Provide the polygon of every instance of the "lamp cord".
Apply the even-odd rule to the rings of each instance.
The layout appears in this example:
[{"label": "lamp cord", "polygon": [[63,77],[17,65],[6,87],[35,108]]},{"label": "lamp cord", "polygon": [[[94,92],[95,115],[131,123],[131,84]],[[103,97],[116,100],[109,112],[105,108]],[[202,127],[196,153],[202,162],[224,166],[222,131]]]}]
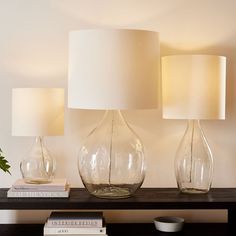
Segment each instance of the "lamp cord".
[{"label": "lamp cord", "polygon": [[109,155],[110,153],[109,166],[109,185],[111,185],[111,180],[112,164],[112,159],[113,143],[113,136],[114,126],[113,128],[114,124],[114,111],[112,111],[112,115],[111,126],[111,132],[110,147],[110,151]]},{"label": "lamp cord", "polygon": [[41,153],[42,159],[43,164],[46,175],[48,175],[47,170],[45,164],[45,159],[43,150],[42,137],[39,136],[39,140],[41,149]]},{"label": "lamp cord", "polygon": [[191,141],[191,152],[190,150],[191,155],[190,159],[191,163],[190,172],[190,184],[192,182],[192,178],[193,164],[193,143],[195,128],[195,120],[191,121],[194,123],[192,124],[193,126],[191,130],[192,130]]}]

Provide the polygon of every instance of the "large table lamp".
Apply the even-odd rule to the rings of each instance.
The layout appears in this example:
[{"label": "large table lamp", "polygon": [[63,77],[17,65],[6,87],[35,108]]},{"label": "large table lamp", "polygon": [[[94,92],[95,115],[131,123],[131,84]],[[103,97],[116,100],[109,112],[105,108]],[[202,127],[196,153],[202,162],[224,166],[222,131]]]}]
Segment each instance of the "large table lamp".
[{"label": "large table lamp", "polygon": [[217,119],[225,119],[225,101],[226,79],[226,58],[222,56],[210,55],[175,55],[162,57],[162,85],[163,107],[163,118],[170,119],[188,119],[188,126],[178,148],[175,159],[175,171],[177,184],[181,192],[190,193],[204,193],[208,192],[211,186],[213,173],[213,159],[211,150],[202,129],[200,125],[200,120]]},{"label": "large table lamp", "polygon": [[22,176],[25,182],[37,184],[50,182],[53,177],[55,169],[55,160],[49,153],[43,141],[43,136],[54,136],[63,135],[64,131],[64,89],[58,88],[14,88],[12,91],[12,136],[32,136],[36,137],[33,145],[25,155],[20,164],[20,168]]},{"label": "large table lamp", "polygon": [[125,120],[120,110],[133,109],[152,109],[157,107],[157,85],[159,57],[159,46],[158,33],[150,31],[140,30],[116,29],[105,30],[97,29],[87,30],[71,31],[69,39],[69,69],[68,92],[68,106],[71,108],[106,110],[104,117],[100,123],[88,136],[81,146],[78,156],[78,167],[81,178],[86,188],[91,194],[101,198],[125,198],[130,196],[142,185],[145,174],[144,151],[142,143],[136,134],[132,130]]}]

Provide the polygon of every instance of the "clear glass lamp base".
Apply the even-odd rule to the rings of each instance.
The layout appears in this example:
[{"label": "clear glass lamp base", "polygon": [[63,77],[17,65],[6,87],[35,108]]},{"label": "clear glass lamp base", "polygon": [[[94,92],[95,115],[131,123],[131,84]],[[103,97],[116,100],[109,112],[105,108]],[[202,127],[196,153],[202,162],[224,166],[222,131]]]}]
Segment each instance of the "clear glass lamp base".
[{"label": "clear glass lamp base", "polygon": [[41,137],[36,137],[35,141],[29,152],[25,155],[25,158],[21,161],[20,166],[21,173],[25,183],[36,184],[48,183],[51,182],[54,174],[55,168],[55,161],[50,155],[43,143],[43,138]]},{"label": "clear glass lamp base", "polygon": [[96,197],[110,199],[129,198],[142,184],[144,179],[145,171],[143,145],[138,137],[129,126],[122,115],[119,111],[107,111],[101,123],[90,133],[80,149],[78,160],[78,167],[81,179],[88,192]]},{"label": "clear glass lamp base", "polygon": [[195,194],[207,193],[210,189],[212,181],[213,169],[213,160],[211,151],[203,132],[201,128],[199,120],[189,120],[187,128],[177,151],[175,161],[175,171],[177,183],[179,190],[184,193]]}]

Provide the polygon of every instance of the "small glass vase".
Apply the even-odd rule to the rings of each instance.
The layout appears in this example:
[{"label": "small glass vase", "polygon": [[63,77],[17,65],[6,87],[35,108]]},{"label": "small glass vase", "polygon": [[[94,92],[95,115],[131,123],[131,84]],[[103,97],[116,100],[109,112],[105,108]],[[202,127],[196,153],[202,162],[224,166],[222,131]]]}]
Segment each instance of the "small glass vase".
[{"label": "small glass vase", "polygon": [[50,156],[48,151],[45,146],[42,137],[36,137],[35,141],[32,147],[20,164],[20,168],[22,176],[25,182],[28,183],[38,184],[43,183],[47,183],[51,182],[54,174],[55,168],[55,160]]},{"label": "small glass vase", "polygon": [[189,120],[188,123],[187,128],[179,146],[176,154],[175,163],[175,171],[177,183],[178,187],[181,192],[188,193],[205,193],[209,191],[211,186],[212,181],[213,169],[213,160],[211,151],[203,132],[201,128],[199,120]]},{"label": "small glass vase", "polygon": [[142,185],[145,174],[144,155],[143,146],[140,140],[126,122],[120,111],[107,111],[104,116],[101,122],[88,136],[80,150],[78,158],[78,167],[81,178],[86,189],[93,195],[100,198],[116,199],[117,198],[125,198],[129,197]]}]

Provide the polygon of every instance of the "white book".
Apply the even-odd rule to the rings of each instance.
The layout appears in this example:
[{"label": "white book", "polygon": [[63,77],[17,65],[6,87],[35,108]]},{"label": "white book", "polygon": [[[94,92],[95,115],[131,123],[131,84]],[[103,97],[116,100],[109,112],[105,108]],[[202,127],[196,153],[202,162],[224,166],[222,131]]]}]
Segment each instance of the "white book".
[{"label": "white book", "polygon": [[34,191],[39,190],[37,191],[50,190],[48,191],[53,190],[66,190],[66,189],[68,185],[67,180],[63,178],[64,179],[52,179],[52,181],[48,183],[43,183],[35,184],[25,183],[23,179],[18,179],[14,182],[12,186],[14,189],[25,190],[32,190]]},{"label": "white book", "polygon": [[106,233],[106,227],[93,228],[89,228],[73,227],[75,228],[67,227],[49,227],[48,228],[47,223],[45,223],[44,230],[44,235],[73,235],[80,234],[78,235],[85,234],[86,236],[91,235],[105,235]]},{"label": "white book", "polygon": [[69,196],[70,190],[69,186],[66,190],[62,191],[42,191],[26,190],[20,191],[22,190],[17,190],[13,188],[10,188],[7,192],[7,197],[10,198],[68,198]]}]

